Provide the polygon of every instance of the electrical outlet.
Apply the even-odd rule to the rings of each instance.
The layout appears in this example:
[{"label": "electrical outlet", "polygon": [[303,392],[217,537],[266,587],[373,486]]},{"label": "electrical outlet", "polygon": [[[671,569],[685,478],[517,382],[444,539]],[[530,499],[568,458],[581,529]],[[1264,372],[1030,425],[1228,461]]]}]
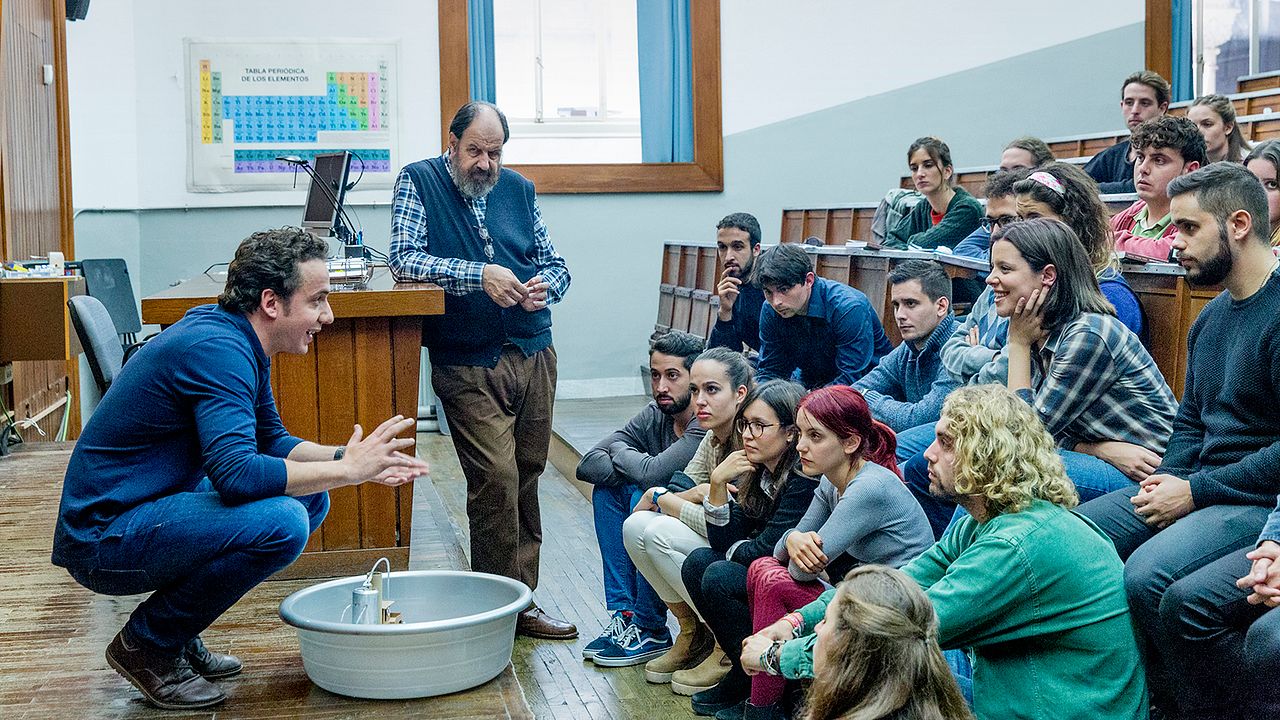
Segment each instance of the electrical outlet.
[{"label": "electrical outlet", "polygon": [[0,386],[11,383],[13,379],[13,368],[12,363],[8,363],[0,365]]}]

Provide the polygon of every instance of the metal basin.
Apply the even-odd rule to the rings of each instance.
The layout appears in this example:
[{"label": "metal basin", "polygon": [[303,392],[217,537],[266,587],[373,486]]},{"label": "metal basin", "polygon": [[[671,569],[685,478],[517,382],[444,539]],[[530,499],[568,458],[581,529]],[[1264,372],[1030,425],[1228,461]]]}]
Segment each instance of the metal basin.
[{"label": "metal basin", "polygon": [[473,687],[498,676],[510,661],[514,641],[516,615],[531,603],[531,589],[516,580],[489,574],[457,571],[404,571],[391,573],[387,599],[396,601],[392,609],[401,612],[404,624],[359,625],[349,622],[352,591],[364,582],[364,576],[331,580],[293,593],[280,604],[280,618],[297,629],[304,670],[318,687],[344,696],[377,699],[402,699],[441,695]]}]

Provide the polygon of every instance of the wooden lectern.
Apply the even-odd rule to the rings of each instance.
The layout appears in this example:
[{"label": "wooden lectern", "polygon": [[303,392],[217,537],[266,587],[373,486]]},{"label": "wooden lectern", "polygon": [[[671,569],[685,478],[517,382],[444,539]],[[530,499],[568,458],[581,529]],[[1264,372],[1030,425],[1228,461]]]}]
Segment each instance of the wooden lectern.
[{"label": "wooden lectern", "polygon": [[[307,355],[277,354],[272,360],[272,380],[277,406],[286,428],[296,436],[332,445],[344,445],[357,422],[368,432],[394,414],[416,417],[418,407],[422,317],[444,312],[444,293],[436,284],[394,282],[386,268],[378,268],[365,286],[358,289],[335,289],[329,299],[335,318],[315,339]],[[393,569],[407,569],[409,555],[413,484],[392,488],[369,483],[330,491],[331,509],[324,523],[311,537],[300,559],[276,577],[324,577],[364,573],[379,557],[388,557]],[[216,280],[203,275],[141,300],[143,322],[165,326],[177,322],[191,307],[215,302],[225,283],[225,275],[219,273]]]}]

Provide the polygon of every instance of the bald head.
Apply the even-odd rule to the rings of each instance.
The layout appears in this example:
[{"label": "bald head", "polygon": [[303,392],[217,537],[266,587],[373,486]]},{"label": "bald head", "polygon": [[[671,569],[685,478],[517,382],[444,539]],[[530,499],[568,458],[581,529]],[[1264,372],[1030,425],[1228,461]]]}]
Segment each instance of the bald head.
[{"label": "bald head", "polygon": [[491,124],[489,130],[496,128],[504,145],[509,138],[509,129],[506,117],[496,105],[482,101],[473,101],[466,104],[459,109],[452,120],[449,127],[450,133],[454,138],[461,138],[472,125],[480,122]]}]

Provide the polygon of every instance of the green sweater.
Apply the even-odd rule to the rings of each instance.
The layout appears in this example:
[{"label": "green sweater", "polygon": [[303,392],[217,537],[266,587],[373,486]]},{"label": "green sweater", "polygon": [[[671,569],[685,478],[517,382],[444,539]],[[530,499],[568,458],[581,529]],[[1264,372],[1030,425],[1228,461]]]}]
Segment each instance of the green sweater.
[{"label": "green sweater", "polygon": [[[1123,586],[1123,566],[1108,539],[1092,522],[1051,503],[1038,500],[1022,512],[1003,514],[981,524],[966,515],[934,546],[902,569],[925,589],[939,617],[942,648],[973,648],[975,712],[982,719],[1088,717],[1130,720],[1148,715],[1145,680]],[[799,611],[805,621],[805,635],[784,645],[781,657],[783,673],[790,678],[812,677],[813,628],[823,617],[835,590],[830,590]]]},{"label": "green sweater", "polygon": [[940,223],[933,225],[931,217],[931,207],[928,201],[923,199],[889,231],[885,243],[887,247],[900,249],[909,247],[932,250],[940,246],[953,248],[978,228],[985,211],[981,203],[961,187],[957,187]]}]

